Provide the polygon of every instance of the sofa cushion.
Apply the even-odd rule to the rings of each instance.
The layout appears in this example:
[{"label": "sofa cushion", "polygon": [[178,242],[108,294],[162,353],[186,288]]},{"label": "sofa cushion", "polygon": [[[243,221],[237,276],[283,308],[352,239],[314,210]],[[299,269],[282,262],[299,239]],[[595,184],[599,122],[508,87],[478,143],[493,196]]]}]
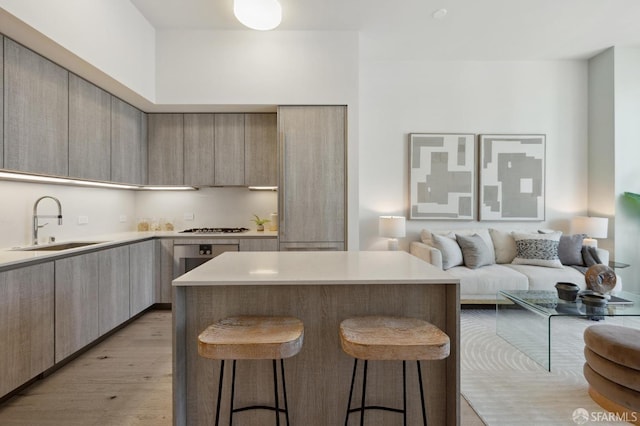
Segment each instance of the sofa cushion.
[{"label": "sofa cushion", "polygon": [[[501,264],[510,264],[517,255],[517,249],[515,240],[512,234],[513,230],[508,231],[491,228],[490,227],[489,232],[494,247],[496,263]],[[533,233],[533,231],[517,230],[514,232],[529,233]]]},{"label": "sofa cushion", "polygon": [[503,265],[492,264],[476,269],[471,269],[464,266],[459,266],[449,269],[448,272],[456,278],[460,279],[460,294],[467,296],[487,296],[495,300],[498,290],[527,290],[529,286],[527,277],[516,271]]},{"label": "sofa cushion", "polygon": [[518,272],[527,277],[529,283],[528,290],[539,290],[556,291],[554,287],[557,282],[568,282],[576,284],[582,289],[586,289],[586,284],[584,276],[582,273],[570,266],[562,266],[558,268],[538,267],[540,266],[517,264],[508,264],[503,266]]},{"label": "sofa cushion", "polygon": [[494,254],[489,249],[487,245],[479,235],[477,234],[470,236],[456,234],[456,238],[457,242],[460,247],[464,261],[464,265],[472,269],[476,269],[483,266],[494,264],[495,262]]},{"label": "sofa cushion", "polygon": [[445,236],[436,234],[432,234],[432,246],[440,250],[442,257],[442,269],[447,270],[455,266],[463,265],[463,254],[460,247],[455,239],[455,235],[451,234]]},{"label": "sofa cushion", "polygon": [[[558,246],[558,257],[563,265],[571,265],[582,266],[585,264],[583,258],[582,250],[584,237],[586,239],[586,234],[573,234],[571,235],[561,235]],[[539,230],[538,233],[545,234],[553,233],[555,231],[549,231]]]},{"label": "sofa cushion", "polygon": [[523,264],[558,268],[562,268],[562,264],[559,259],[558,254],[558,246],[561,232],[557,232],[546,234],[534,234],[513,232],[513,236],[516,242],[517,254],[512,263],[515,264]]}]

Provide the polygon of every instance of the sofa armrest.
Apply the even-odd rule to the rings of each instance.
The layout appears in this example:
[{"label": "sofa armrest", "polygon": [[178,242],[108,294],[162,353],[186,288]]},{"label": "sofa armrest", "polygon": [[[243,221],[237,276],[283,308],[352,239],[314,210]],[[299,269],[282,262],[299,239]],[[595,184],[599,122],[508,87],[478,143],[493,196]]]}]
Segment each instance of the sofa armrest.
[{"label": "sofa armrest", "polygon": [[442,269],[442,253],[437,249],[431,246],[421,242],[413,241],[410,245],[410,253],[427,262],[441,269]]}]

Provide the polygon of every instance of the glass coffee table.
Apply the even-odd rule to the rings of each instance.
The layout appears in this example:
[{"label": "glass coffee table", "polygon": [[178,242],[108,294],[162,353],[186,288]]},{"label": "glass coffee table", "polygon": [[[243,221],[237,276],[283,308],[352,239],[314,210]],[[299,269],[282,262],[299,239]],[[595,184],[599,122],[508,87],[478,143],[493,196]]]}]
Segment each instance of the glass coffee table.
[{"label": "glass coffee table", "polygon": [[556,291],[539,291],[515,290],[513,291],[499,291],[497,295],[496,314],[496,330],[498,335],[551,372],[552,331],[559,318],[566,317],[576,317],[576,320],[584,320],[576,329],[581,330],[600,321],[622,325],[636,327],[640,324],[635,317],[640,317],[640,295],[624,292],[616,293],[617,298],[625,299],[625,303],[610,303],[600,310],[587,312],[587,308],[578,297],[577,302],[569,302],[559,299]]}]

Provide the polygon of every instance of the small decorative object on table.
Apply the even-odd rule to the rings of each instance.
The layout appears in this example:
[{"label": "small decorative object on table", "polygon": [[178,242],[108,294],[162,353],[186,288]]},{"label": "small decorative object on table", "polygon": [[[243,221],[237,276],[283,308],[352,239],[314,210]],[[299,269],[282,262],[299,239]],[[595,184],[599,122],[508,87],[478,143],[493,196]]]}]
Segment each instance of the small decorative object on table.
[{"label": "small decorative object on table", "polygon": [[250,219],[257,224],[257,231],[264,231],[264,224],[268,222],[270,222],[270,220],[265,218],[260,218],[258,215],[254,214],[254,219]]},{"label": "small decorative object on table", "polygon": [[617,279],[615,272],[611,267],[603,264],[597,264],[588,268],[585,274],[585,280],[587,288],[595,292],[605,295],[609,293],[615,287]]},{"label": "small decorative object on table", "polygon": [[580,291],[580,287],[574,283],[566,282],[559,282],[554,286],[557,290],[559,298],[566,301],[573,302],[575,301],[579,291]]},{"label": "small decorative object on table", "polygon": [[606,297],[602,295],[593,293],[594,294],[583,294],[580,296],[585,309],[587,315],[590,320],[597,321],[604,319],[604,315],[608,304],[608,301]]}]

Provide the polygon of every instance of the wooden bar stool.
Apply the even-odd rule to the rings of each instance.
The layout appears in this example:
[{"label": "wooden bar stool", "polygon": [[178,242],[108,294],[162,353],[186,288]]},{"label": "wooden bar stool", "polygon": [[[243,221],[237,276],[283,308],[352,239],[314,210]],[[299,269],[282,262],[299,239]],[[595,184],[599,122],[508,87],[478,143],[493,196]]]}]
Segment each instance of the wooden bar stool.
[{"label": "wooden bar stool", "polygon": [[[437,327],[424,320],[413,318],[377,316],[368,316],[346,319],[340,325],[340,338],[343,351],[347,354],[355,358],[345,422],[346,426],[351,413],[360,411],[360,426],[364,425],[365,410],[381,410],[402,413],[404,417],[404,425],[407,425],[406,379],[406,361],[413,360],[417,361],[417,369],[422,407],[423,424],[427,426],[427,417],[421,371],[420,360],[439,360],[448,357],[450,352],[450,341],[448,336]],[[403,409],[381,406],[366,406],[366,395],[367,367],[369,360],[398,360],[403,362]],[[360,407],[351,408],[351,403],[359,358],[364,361],[361,403]]]},{"label": "wooden bar stool", "polygon": [[[233,360],[230,403],[229,424],[233,425],[233,414],[237,412],[260,409],[275,411],[276,425],[280,426],[280,414],[284,412],[287,425],[289,425],[289,420],[283,359],[291,357],[299,353],[302,347],[304,330],[303,324],[299,319],[292,317],[252,316],[236,316],[220,320],[206,328],[198,337],[198,352],[200,356],[211,359],[221,360],[216,408],[215,426],[219,424],[224,368],[225,360]],[[236,365],[237,360],[264,360],[273,359],[273,375],[275,402],[274,406],[256,405],[238,408],[234,408],[235,377]],[[284,402],[284,408],[280,408],[279,401],[277,370],[276,360],[280,360],[281,377]]]}]

